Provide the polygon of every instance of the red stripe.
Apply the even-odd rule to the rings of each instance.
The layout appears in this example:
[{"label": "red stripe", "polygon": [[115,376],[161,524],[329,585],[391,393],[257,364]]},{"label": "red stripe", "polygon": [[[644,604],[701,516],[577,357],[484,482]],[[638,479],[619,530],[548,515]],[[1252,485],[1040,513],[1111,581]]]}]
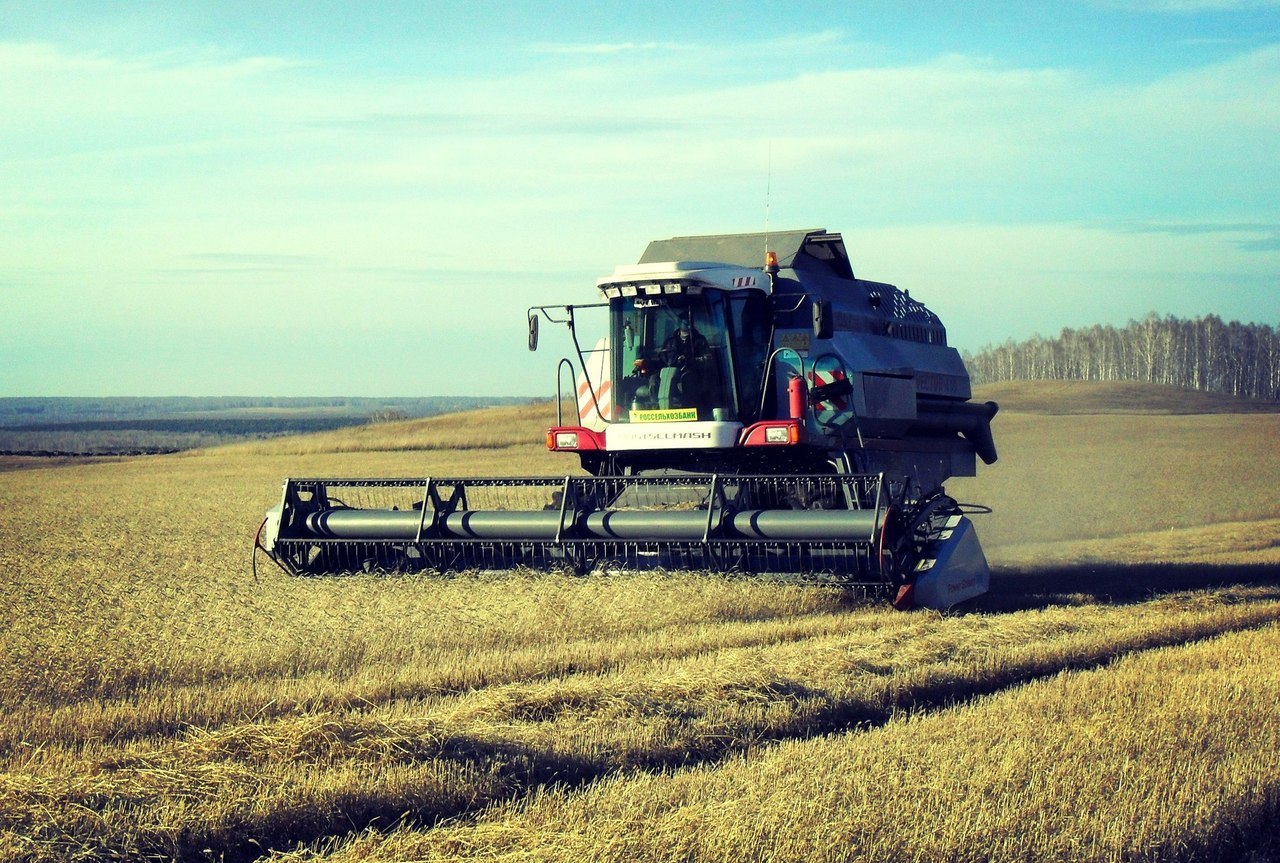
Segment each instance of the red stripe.
[{"label": "red stripe", "polygon": [[603,381],[596,390],[595,399],[592,399],[590,385],[584,380],[578,390],[579,395],[578,404],[579,417],[581,421],[586,422],[595,415],[595,408],[598,403],[600,413],[606,418],[611,418],[611,381],[607,380]]}]

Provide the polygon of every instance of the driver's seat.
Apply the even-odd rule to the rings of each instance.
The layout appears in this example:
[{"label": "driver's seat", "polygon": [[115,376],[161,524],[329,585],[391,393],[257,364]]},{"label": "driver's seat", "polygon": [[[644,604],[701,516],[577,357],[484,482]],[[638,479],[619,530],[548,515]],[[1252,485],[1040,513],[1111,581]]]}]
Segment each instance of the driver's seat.
[{"label": "driver's seat", "polygon": [[659,370],[658,395],[658,405],[660,409],[668,409],[681,406],[672,404],[673,395],[678,397],[679,390],[675,383],[679,369],[673,366],[666,366]]}]

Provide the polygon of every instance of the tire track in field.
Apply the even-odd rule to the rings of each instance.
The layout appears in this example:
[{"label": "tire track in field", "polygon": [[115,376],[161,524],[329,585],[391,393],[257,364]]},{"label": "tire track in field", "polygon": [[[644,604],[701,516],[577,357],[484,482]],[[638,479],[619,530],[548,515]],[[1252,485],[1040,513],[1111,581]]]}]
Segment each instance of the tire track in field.
[{"label": "tire track in field", "polygon": [[[643,749],[623,745],[610,747],[602,770],[654,770],[714,762],[768,742],[874,728],[902,713],[941,710],[1062,673],[1102,668],[1118,659],[1156,649],[1191,644],[1229,632],[1248,630],[1280,621],[1280,602],[1269,602],[1243,613],[1234,610],[1218,620],[1158,621],[1158,625],[1119,635],[1065,629],[1051,633],[1047,640],[1030,644],[1024,656],[996,650],[976,661],[957,663],[942,655],[917,663],[909,662],[895,668],[877,667],[875,661],[848,665],[845,678],[778,674],[761,652],[725,648],[706,655],[724,661],[727,653],[739,653],[738,661],[725,662],[732,670],[761,664],[742,678],[707,682],[705,692],[697,693],[701,679],[669,692],[663,677],[681,671],[655,663],[649,681],[591,693],[591,685],[600,678],[576,675],[550,686],[517,684],[487,695],[501,696],[495,710],[477,712],[487,723],[504,728],[513,742],[521,725],[533,728],[605,714],[597,723],[620,727],[649,720],[680,720],[668,736]],[[797,650],[831,651],[841,649],[855,639],[847,635],[830,645],[815,639],[789,646]],[[716,711],[727,704],[749,708],[724,714],[729,721],[746,718],[749,724],[716,724]],[[915,633],[887,639],[888,644],[929,641],[928,634]],[[1041,651],[1055,642],[1055,635],[1068,643]],[[602,771],[591,769],[585,779],[592,780]],[[782,718],[767,708],[784,708]]]},{"label": "tire track in field", "polygon": [[620,775],[584,788],[541,792],[532,799],[482,814],[471,824],[401,832],[391,837],[350,836],[330,853],[284,855],[292,861],[419,860],[743,860],[865,860],[932,859],[1025,861],[1031,859],[1270,860],[1277,843],[1260,841],[1280,825],[1280,769],[1273,758],[1280,732],[1273,720],[1280,686],[1276,673],[1280,628],[1272,625],[1128,657],[1093,671],[1054,676],[950,710],[909,717],[869,733],[826,736],[785,743],[703,769]]},{"label": "tire track in field", "polygon": [[[580,787],[611,774],[717,763],[769,743],[880,727],[902,711],[925,712],[949,708],[1060,673],[1105,667],[1120,657],[1195,642],[1280,621],[1280,602],[1267,598],[1253,605],[1225,605],[1186,617],[1168,600],[1148,605],[1151,620],[1119,633],[1114,618],[1106,616],[1091,633],[1049,621],[1041,647],[1065,640],[1052,651],[989,650],[985,661],[950,662],[945,656],[891,670],[845,668],[843,685],[838,661],[807,675],[784,676],[769,667],[696,696],[697,681],[665,691],[662,681],[681,670],[654,662],[648,680],[628,683],[628,667],[605,675],[577,674],[556,682],[521,683],[463,696],[410,717],[386,708],[218,729],[99,767],[102,775],[118,780],[132,774],[171,775],[186,788],[200,778],[211,801],[236,794],[251,779],[258,791],[253,811],[213,818],[201,811],[178,844],[143,812],[133,844],[181,860],[205,859],[208,848],[229,861],[254,859],[268,849],[281,849],[395,823],[434,824],[446,819],[466,819],[488,806],[514,801],[547,786]],[[979,639],[992,630],[990,617],[941,618],[905,617],[926,630],[885,640],[889,649],[929,641],[929,623],[953,635]],[[363,766],[401,780],[333,788],[333,777]],[[856,632],[837,644],[816,639],[786,647],[830,654],[856,640]],[[732,670],[754,652],[735,648],[706,654]],[[603,685],[595,698],[583,698],[591,681]],[[301,783],[296,773],[300,763],[315,767]],[[467,700],[493,699],[467,714]],[[457,777],[454,785],[433,782],[440,773]]]},{"label": "tire track in field", "polygon": [[[795,618],[703,621],[640,633],[640,637],[619,641],[617,635],[580,639],[539,652],[536,645],[520,657],[499,649],[442,657],[446,669],[429,668],[417,679],[370,683],[340,681],[335,685],[333,675],[319,670],[302,677],[276,673],[275,669],[247,678],[221,675],[211,682],[159,687],[117,698],[92,700],[92,717],[75,716],[62,705],[22,704],[10,706],[6,724],[0,728],[0,764],[19,747],[54,745],[74,748],[88,742],[109,740],[114,744],[178,735],[189,729],[275,720],[318,711],[368,711],[400,702],[428,701],[465,695],[497,687],[554,680],[581,674],[602,674],[631,663],[680,660],[726,649],[761,647],[796,642],[849,630],[851,614],[826,610]],[[876,622],[877,628],[907,625],[905,617]],[[468,669],[457,673],[446,666],[466,660]],[[263,690],[270,689],[271,698],[263,704]]]},{"label": "tire track in field", "polygon": [[[580,638],[566,644],[547,639],[517,653],[491,646],[476,653],[456,652],[433,658],[432,664],[405,675],[386,673],[373,682],[339,675],[322,668],[301,676],[271,667],[253,675],[221,673],[191,683],[156,681],[117,698],[83,699],[93,709],[77,713],[35,698],[9,707],[9,721],[0,726],[0,766],[24,747],[49,744],[74,746],[107,739],[113,744],[179,735],[189,727],[209,728],[246,721],[270,721],[309,712],[375,709],[404,701],[432,700],[511,684],[556,680],[579,673],[599,674],[634,663],[701,656],[719,650],[794,642],[866,625],[878,633],[911,628],[909,616],[877,614],[877,607],[837,610],[839,600],[801,615],[754,616],[699,620],[653,629]],[[1036,567],[1028,572],[1003,572],[990,594],[972,605],[980,611],[996,613],[1041,610],[1065,604],[1078,605],[1085,596],[1105,605],[1132,604],[1173,590],[1211,587],[1204,565],[1162,564]],[[1213,584],[1276,583],[1277,567],[1237,565],[1211,567]]]}]

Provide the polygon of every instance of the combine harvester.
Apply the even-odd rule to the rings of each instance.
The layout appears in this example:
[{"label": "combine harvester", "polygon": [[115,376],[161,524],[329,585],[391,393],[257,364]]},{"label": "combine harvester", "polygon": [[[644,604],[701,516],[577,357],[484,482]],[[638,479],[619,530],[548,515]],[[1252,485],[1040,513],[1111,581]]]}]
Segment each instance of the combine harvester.
[{"label": "combine harvester", "polygon": [[[688,237],[651,242],[640,261],[597,281],[601,302],[529,309],[529,348],[537,349],[540,321],[567,325],[579,362],[561,359],[556,384],[576,377],[578,416],[568,424],[561,414],[546,436],[550,450],[577,454],[588,476],[500,478],[289,479],[259,534],[259,545],[289,573],[402,572],[527,567],[585,572],[659,567],[795,577],[886,594],[900,607],[946,608],[987,591],[990,573],[971,522],[942,486],[949,477],[975,475],[977,457],[989,464],[997,460],[990,427],[997,405],[972,402],[968,373],[935,314],[894,286],[854,277],[840,233],[809,231]],[[585,351],[577,336],[580,311],[607,308],[609,333]]]}]

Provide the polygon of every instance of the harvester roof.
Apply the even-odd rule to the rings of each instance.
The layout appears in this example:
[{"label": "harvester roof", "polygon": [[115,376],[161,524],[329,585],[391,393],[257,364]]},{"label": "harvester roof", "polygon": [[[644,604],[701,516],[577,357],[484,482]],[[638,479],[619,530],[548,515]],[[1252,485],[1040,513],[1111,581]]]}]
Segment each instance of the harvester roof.
[{"label": "harvester roof", "polygon": [[759,270],[763,265],[766,251],[776,251],[779,267],[817,271],[847,279],[854,277],[841,234],[819,228],[786,231],[677,237],[650,242],[639,262],[645,264],[673,261],[713,261]]},{"label": "harvester roof", "polygon": [[698,290],[697,285],[708,285],[731,291],[747,290],[768,291],[768,281],[759,269],[704,261],[666,261],[662,262],[618,266],[612,275],[597,280],[597,287],[608,296],[617,296],[619,292],[631,289],[633,294],[638,291],[647,294],[681,292],[690,284],[690,290]]}]

